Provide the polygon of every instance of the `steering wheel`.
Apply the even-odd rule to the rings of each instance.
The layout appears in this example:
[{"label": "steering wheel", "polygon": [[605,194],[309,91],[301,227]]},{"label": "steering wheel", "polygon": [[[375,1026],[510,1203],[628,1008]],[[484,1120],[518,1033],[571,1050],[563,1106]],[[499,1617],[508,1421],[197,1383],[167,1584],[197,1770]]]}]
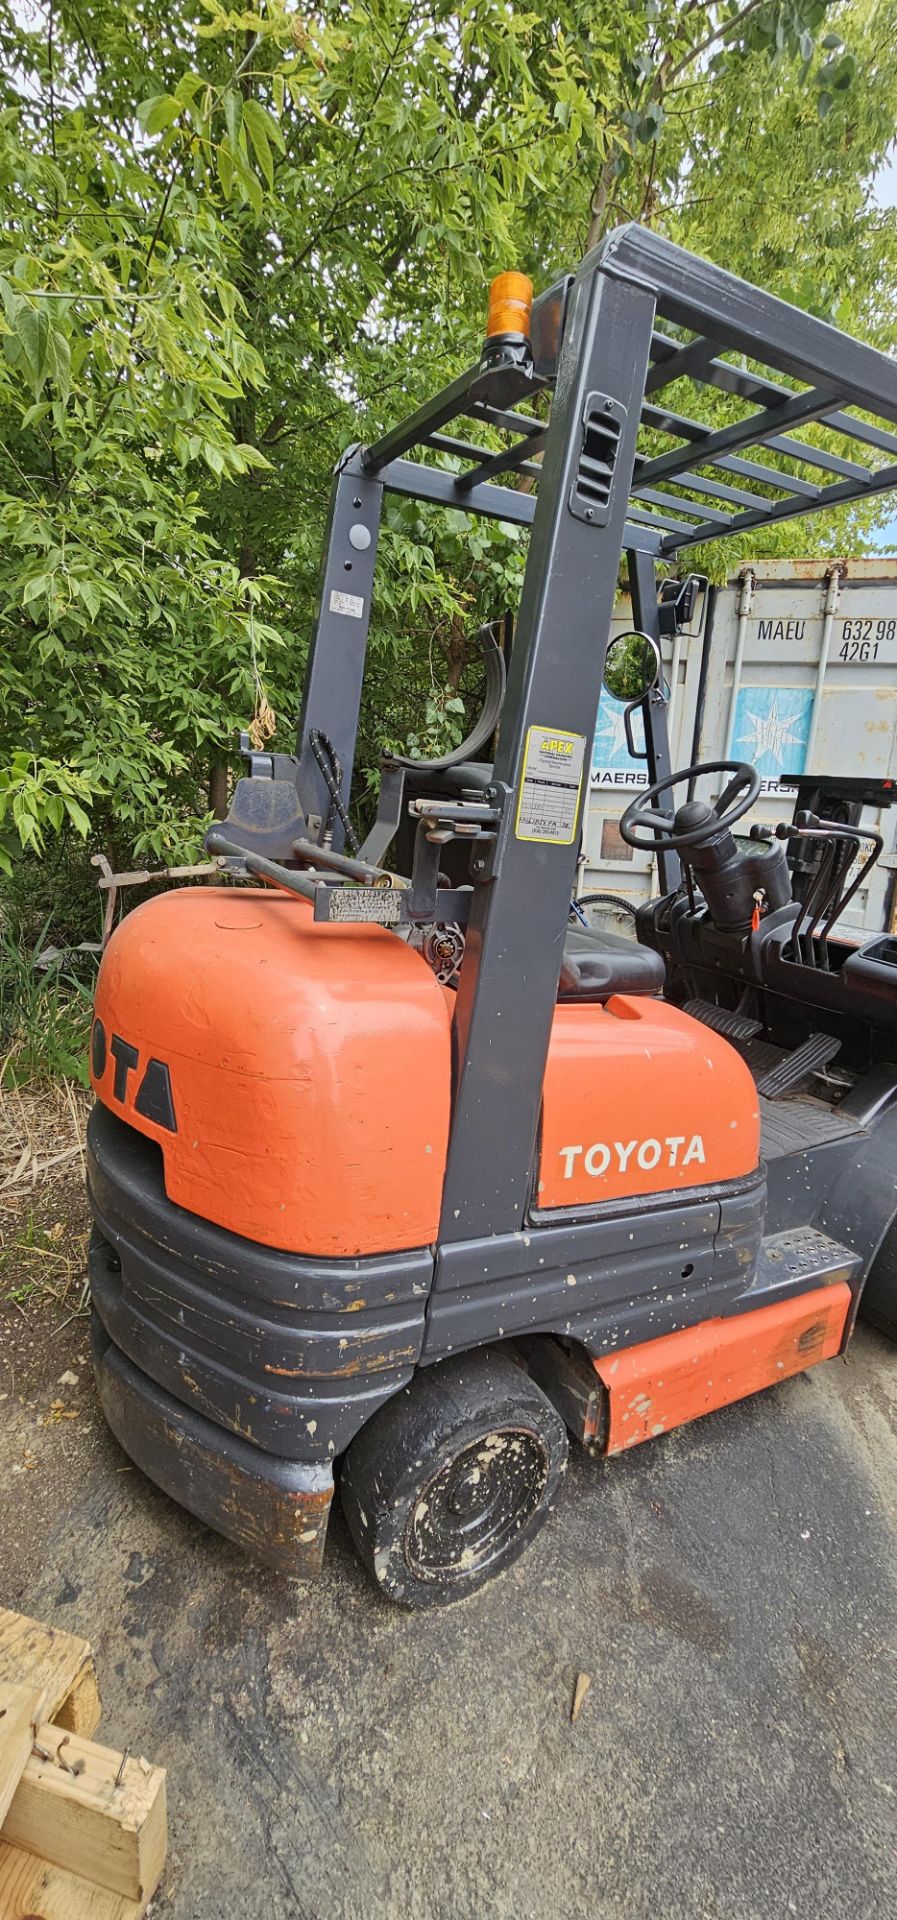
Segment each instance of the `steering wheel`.
[{"label": "steering wheel", "polygon": [[[619,822],[619,832],[626,843],[641,851],[680,850],[695,845],[720,828],[731,828],[755,802],[761,790],[761,776],[749,763],[720,760],[715,762],[697,763],[657,783],[638,795],[625,810]],[[713,773],[725,773],[732,776],[712,808],[699,801],[690,803],[701,810],[701,818],[676,830],[675,825],[676,809],[665,812],[654,806],[662,795],[681,784]]]}]

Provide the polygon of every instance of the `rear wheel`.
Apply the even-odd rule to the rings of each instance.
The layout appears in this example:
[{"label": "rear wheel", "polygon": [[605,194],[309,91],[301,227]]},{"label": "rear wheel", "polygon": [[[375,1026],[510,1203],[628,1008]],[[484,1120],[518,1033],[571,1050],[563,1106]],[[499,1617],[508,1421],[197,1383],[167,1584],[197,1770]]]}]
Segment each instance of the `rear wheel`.
[{"label": "rear wheel", "polygon": [[418,1372],[407,1388],[379,1410],[352,1443],[344,1460],[340,1486],[342,1505],[358,1552],[386,1596],[415,1609],[447,1604],[468,1595],[515,1560],[548,1517],[567,1461],[566,1428],[552,1405],[523,1369],[500,1352],[481,1350]]}]

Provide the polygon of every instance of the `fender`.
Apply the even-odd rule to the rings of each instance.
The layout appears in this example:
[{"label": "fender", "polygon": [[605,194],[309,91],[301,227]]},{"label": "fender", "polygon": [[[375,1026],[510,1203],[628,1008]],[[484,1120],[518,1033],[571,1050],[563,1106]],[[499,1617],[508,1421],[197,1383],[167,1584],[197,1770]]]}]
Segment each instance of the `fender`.
[{"label": "fender", "polygon": [[[858,1298],[868,1315],[897,1337],[897,1247],[890,1245],[897,1216],[897,1068],[889,1065],[878,1068],[855,1087],[843,1104],[871,1129],[823,1202],[815,1224],[861,1256],[863,1266]],[[853,1314],[847,1330],[852,1330]]]}]

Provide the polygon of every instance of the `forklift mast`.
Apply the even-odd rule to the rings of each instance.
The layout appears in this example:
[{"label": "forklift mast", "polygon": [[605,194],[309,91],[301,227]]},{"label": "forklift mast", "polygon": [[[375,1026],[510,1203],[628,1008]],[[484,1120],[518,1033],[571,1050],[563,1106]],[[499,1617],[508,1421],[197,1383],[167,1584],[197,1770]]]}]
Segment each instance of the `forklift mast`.
[{"label": "forklift mast", "polygon": [[[483,353],[473,366],[371,445],[349,449],[334,478],[317,614],[300,717],[297,757],[252,754],[251,770],[291,784],[308,839],[343,846],[343,821],[332,805],[333,769],[321,754],[322,736],[332,752],[345,808],[350,795],[381,514],[386,493],[461,509],[532,530],[497,754],[485,800],[493,815],[471,864],[473,890],[456,1017],[458,1065],[440,1234],[446,1260],[453,1244],[519,1229],[526,1203],[605,658],[623,553],[627,557],[635,625],[660,640],[656,566],[694,545],[885,490],[897,483],[897,436],[855,411],[897,424],[897,362],[635,225],[619,229],[529,306],[529,285],[520,274],[498,276]],[[662,393],[685,379],[743,402],[743,418],[717,429],[677,412]],[[645,701],[646,755],[652,784],[671,773],[664,701]],[[461,419],[498,430],[509,443],[496,453],[445,430]],[[842,438],[850,459],[796,436],[814,422]],[[674,853],[659,855],[661,887],[674,887],[679,870]],[[519,474],[533,490],[506,484]]]}]

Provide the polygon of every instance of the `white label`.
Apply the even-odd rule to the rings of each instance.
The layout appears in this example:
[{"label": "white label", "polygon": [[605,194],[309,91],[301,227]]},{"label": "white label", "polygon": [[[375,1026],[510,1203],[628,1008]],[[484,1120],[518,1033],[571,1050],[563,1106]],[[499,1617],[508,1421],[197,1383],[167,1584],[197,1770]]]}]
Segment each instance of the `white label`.
[{"label": "white label", "polygon": [[336,590],[332,590],[329,599],[329,608],[331,612],[355,618],[362,618],[364,609],[364,598]]},{"label": "white label", "polygon": [[522,780],[515,827],[516,837],[521,840],[571,845],[575,836],[586,742],[585,736],[534,725],[528,731]]},{"label": "white label", "polygon": [[328,891],[328,917],[329,921],[356,922],[371,922],[381,925],[394,925],[400,921],[402,892],[398,889],[355,886],[347,888],[333,888]]}]

